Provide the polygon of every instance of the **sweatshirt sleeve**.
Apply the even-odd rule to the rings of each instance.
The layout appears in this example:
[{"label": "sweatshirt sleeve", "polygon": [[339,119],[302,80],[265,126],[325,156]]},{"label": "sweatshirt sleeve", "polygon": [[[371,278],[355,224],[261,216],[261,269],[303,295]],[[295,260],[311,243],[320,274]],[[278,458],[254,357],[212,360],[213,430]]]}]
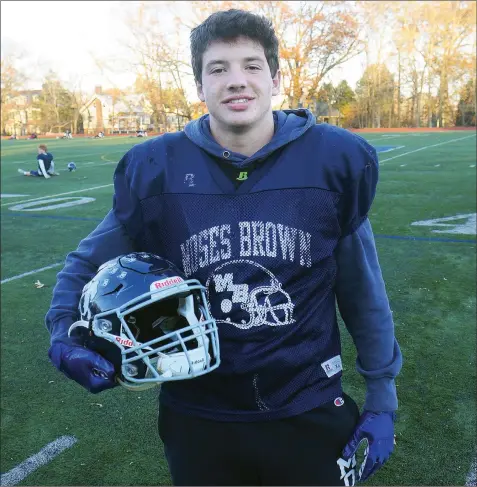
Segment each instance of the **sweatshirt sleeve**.
[{"label": "sweatshirt sleeve", "polygon": [[50,176],[46,170],[45,167],[43,159],[39,159],[38,162],[40,170],[42,174],[45,178],[50,178]]},{"label": "sweatshirt sleeve", "polygon": [[66,338],[70,325],[79,319],[78,306],[83,288],[91,279],[103,263],[119,255],[134,252],[134,246],[125,228],[116,216],[112,209],[94,231],[81,241],[77,249],[67,255],[65,265],[57,276],[57,281],[54,288],[50,308],[46,315],[45,324],[51,336],[51,343]]},{"label": "sweatshirt sleeve", "polygon": [[395,336],[392,315],[377,255],[374,238],[370,222],[367,217],[356,230],[342,239],[338,246],[336,254],[338,269],[336,288],[337,301],[340,313],[357,349],[356,368],[365,379],[367,388],[364,409],[372,411],[392,411],[397,409],[398,405],[395,383],[395,379],[402,366],[402,355]]}]

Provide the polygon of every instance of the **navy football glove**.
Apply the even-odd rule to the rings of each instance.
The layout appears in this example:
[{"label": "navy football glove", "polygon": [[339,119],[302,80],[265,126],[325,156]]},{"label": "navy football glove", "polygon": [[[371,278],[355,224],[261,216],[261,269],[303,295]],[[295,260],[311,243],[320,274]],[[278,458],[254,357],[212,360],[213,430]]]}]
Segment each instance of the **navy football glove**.
[{"label": "navy football glove", "polygon": [[72,379],[92,393],[98,393],[104,390],[112,388],[118,385],[116,381],[116,372],[113,364],[98,353],[87,347],[88,343],[84,337],[72,336],[53,343],[50,348],[48,353],[51,360],[55,366],[69,378]]},{"label": "navy football glove", "polygon": [[395,412],[377,412],[365,411],[361,416],[359,421],[351,438],[343,450],[342,454],[344,460],[348,460],[354,456],[361,443],[365,443],[366,447],[364,454],[364,459],[359,469],[358,478],[358,482],[364,482],[386,463],[394,449],[394,426]]}]

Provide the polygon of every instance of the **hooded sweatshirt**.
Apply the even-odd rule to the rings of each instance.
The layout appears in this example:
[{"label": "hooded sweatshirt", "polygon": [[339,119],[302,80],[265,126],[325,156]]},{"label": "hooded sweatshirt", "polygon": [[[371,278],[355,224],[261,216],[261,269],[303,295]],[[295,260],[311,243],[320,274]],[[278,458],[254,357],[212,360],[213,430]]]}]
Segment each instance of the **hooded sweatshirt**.
[{"label": "hooded sweatshirt", "polygon": [[126,252],[141,251],[157,254],[175,263],[190,278],[198,279],[206,288],[207,304],[218,325],[222,364],[214,372],[186,381],[167,382],[161,386],[160,401],[180,412],[221,421],[257,421],[295,416],[341,396],[342,367],[340,337],[335,303],[357,347],[357,368],[367,382],[365,410],[392,411],[398,407],[394,382],[402,361],[367,213],[375,196],[379,167],[375,150],[361,137],[327,124],[317,124],[309,110],[274,111],[275,133],[271,141],[249,158],[219,145],[211,135],[208,114],[188,124],[182,132],[166,134],[131,148],[120,161],[114,175],[114,206],[99,226],[67,258],[65,268],[59,273],[46,323],[52,342],[65,339],[69,325],[79,318],[77,308],[82,289],[103,262]]}]

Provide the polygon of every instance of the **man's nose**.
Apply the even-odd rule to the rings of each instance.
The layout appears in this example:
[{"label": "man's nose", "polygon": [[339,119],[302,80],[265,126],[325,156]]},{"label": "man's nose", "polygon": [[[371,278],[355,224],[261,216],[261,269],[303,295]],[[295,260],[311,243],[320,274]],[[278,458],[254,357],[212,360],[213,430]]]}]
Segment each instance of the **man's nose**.
[{"label": "man's nose", "polygon": [[231,72],[227,81],[227,89],[235,91],[235,90],[244,89],[247,85],[247,79],[245,73],[241,70],[235,70]]}]

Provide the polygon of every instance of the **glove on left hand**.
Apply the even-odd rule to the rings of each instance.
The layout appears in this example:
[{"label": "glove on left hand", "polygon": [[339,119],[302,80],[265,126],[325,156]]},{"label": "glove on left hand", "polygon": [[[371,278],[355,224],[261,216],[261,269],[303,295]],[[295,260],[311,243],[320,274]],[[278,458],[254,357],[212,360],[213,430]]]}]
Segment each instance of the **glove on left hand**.
[{"label": "glove on left hand", "polygon": [[362,442],[367,442],[364,459],[359,469],[358,478],[358,482],[364,482],[386,463],[393,451],[395,442],[394,437],[394,428],[395,412],[377,412],[365,411],[361,416],[359,421],[351,438],[343,450],[342,454],[344,460],[349,460],[356,452]]}]

